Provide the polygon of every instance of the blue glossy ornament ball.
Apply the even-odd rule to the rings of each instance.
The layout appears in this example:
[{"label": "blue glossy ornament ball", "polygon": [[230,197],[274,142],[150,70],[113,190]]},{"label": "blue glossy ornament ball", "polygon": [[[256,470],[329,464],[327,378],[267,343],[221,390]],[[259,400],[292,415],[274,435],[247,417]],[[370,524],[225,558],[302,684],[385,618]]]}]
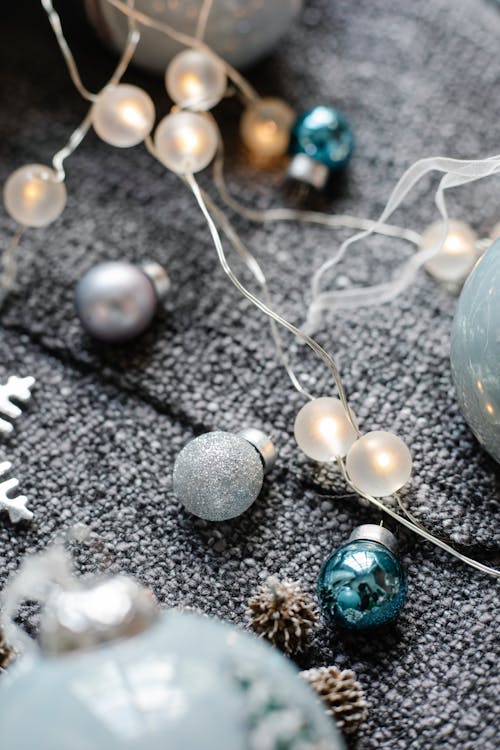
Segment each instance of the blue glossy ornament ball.
[{"label": "blue glossy ornament ball", "polygon": [[401,565],[391,550],[382,543],[368,539],[359,538],[348,542],[332,553],[322,566],[318,581],[318,598],[323,613],[327,619],[342,628],[353,630],[360,630],[384,625],[395,619],[399,614],[405,602],[407,591],[406,575]]},{"label": "blue glossy ornament ball", "polygon": [[330,170],[337,171],[345,168],[351,157],[354,146],[354,138],[352,130],[348,121],[335,107],[320,105],[309,110],[300,116],[293,127],[291,134],[290,149],[291,154],[304,154],[312,159],[321,163]]}]

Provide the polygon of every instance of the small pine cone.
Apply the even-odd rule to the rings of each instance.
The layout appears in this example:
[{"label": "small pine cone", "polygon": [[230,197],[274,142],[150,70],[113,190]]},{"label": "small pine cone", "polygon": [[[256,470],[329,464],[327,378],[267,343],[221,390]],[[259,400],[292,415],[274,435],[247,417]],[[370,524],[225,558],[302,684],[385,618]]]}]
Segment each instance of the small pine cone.
[{"label": "small pine cone", "polygon": [[13,652],[11,648],[7,644],[4,640],[0,630],[0,673],[6,668],[13,658]]},{"label": "small pine cone", "polygon": [[353,733],[366,718],[367,712],[364,692],[361,686],[357,681],[353,670],[341,670],[335,666],[312,668],[299,674],[306,682],[312,686],[327,706],[326,712],[334,718],[339,728],[347,734]]},{"label": "small pine cone", "polygon": [[247,614],[249,618],[251,627],[255,633],[264,638],[288,655],[302,651],[308,636],[318,621],[318,613],[313,601],[309,595],[302,591],[298,582],[286,581],[280,581],[275,577],[271,577],[262,585],[258,587],[248,602]]}]

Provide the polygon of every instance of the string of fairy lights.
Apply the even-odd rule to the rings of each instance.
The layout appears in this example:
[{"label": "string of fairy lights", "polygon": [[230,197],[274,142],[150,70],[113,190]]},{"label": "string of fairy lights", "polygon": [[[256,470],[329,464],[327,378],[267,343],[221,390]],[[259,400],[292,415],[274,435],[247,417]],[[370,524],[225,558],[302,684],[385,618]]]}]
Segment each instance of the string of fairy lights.
[{"label": "string of fairy lights", "polygon": [[[294,387],[308,399],[295,419],[295,438],[300,449],[314,461],[337,463],[347,484],[361,497],[399,523],[481,572],[498,577],[500,572],[466,556],[425,529],[407,510],[397,493],[412,477],[412,458],[407,444],[398,436],[386,430],[362,432],[350,404],[337,365],[325,349],[311,336],[324,310],[340,305],[351,307],[391,298],[409,283],[422,264],[441,282],[457,284],[465,279],[485,245],[466,223],[448,220],[443,194],[448,187],[469,182],[500,170],[500,158],[470,162],[455,160],[425,160],[412,166],[399,181],[379,221],[284,208],[262,211],[244,206],[231,196],[224,179],[223,139],[211,111],[228,92],[228,81],[242,99],[241,138],[247,149],[261,159],[283,157],[287,151],[295,115],[287,103],[277,98],[262,98],[239,72],[211,50],[202,39],[212,3],[203,2],[195,36],[191,37],[135,9],[133,0],[105,0],[128,17],[129,30],[125,48],[113,75],[100,92],[92,93],[84,86],[51,0],[42,0],[77,92],[90,103],[87,115],[52,159],[52,166],[33,164],[22,166],[9,176],[4,187],[4,208],[19,226],[3,256],[2,288],[9,289],[15,281],[14,253],[25,228],[47,226],[57,219],[66,207],[65,161],[81,143],[91,127],[105,143],[125,149],[144,142],[149,152],[165,167],[180,177],[191,192],[207,225],[221,268],[237,290],[270,319],[276,349]],[[316,273],[306,331],[297,327],[273,309],[263,268],[241,239],[226,215],[197,183],[197,174],[214,163],[214,185],[224,205],[251,220],[264,222],[295,221],[357,230]],[[341,259],[352,243],[366,238],[374,232],[411,242],[418,250],[391,282],[372,288],[324,291],[322,287],[326,272]],[[121,81],[138,45],[142,26],[157,29],[185,47],[170,61],[165,73],[165,87],[174,107],[155,127],[156,109],[147,91]],[[419,178],[435,168],[445,173],[435,199],[442,218],[422,234],[386,223]],[[278,330],[280,326],[307,344],[330,370],[339,396],[315,398],[307,391],[289,363]],[[262,292],[262,300],[244,285],[231,267],[220,235],[224,235],[252,272]],[[395,495],[398,511],[382,499]],[[299,175],[297,164],[293,176]]]}]

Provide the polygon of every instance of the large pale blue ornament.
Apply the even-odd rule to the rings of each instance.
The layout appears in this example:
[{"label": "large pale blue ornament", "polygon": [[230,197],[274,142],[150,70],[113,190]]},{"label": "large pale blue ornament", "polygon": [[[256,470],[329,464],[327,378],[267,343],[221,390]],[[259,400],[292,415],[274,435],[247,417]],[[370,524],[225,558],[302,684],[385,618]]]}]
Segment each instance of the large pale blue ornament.
[{"label": "large pale blue ornament", "polygon": [[479,261],[467,280],[460,297],[452,331],[451,346],[451,366],[459,403],[464,415],[477,439],[493,457],[500,462],[500,240],[496,240]]},{"label": "large pale blue ornament", "polygon": [[[88,649],[73,651],[75,632],[68,634],[68,626],[80,629],[86,624],[81,611],[65,607],[65,622],[57,640],[70,649],[69,653],[25,656],[0,678],[0,720],[2,747],[8,750],[199,750],[342,750],[344,744],[334,724],[290,662],[278,652],[255,637],[215,620],[191,614],[175,612],[163,613],[136,636],[137,617],[128,620],[128,636]],[[114,600],[111,592],[95,590],[87,593],[88,603],[98,607],[99,629],[107,625],[110,607],[116,604],[125,611],[122,593]],[[77,636],[85,641],[85,634],[79,631]]]},{"label": "large pale blue ornament", "polygon": [[333,552],[323,565],[318,580],[318,598],[323,613],[328,620],[340,627],[353,630],[362,630],[384,625],[392,621],[397,617],[405,602],[407,590],[406,574],[393,552],[395,540],[392,534],[385,528],[367,524],[354,530],[348,542]]}]

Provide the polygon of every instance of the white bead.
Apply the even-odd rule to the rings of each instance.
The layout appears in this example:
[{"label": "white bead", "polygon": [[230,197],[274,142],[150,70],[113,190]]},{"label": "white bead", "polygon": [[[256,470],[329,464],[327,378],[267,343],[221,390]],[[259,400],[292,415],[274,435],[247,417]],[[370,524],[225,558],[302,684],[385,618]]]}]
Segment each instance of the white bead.
[{"label": "white bead", "polygon": [[296,417],[294,431],[297,444],[306,455],[319,462],[331,461],[338,457],[344,457],[357,437],[356,431],[352,425],[340,400],[332,397],[323,397],[308,402],[299,412]]},{"label": "white bead", "polygon": [[58,179],[56,172],[51,168],[41,164],[28,164],[18,169],[9,176],[5,184],[3,194],[5,208],[9,215],[21,225],[29,227],[40,227],[48,225],[60,216],[66,204],[67,195],[64,183]]},{"label": "white bead", "polygon": [[412,460],[410,452],[404,441],[392,433],[381,431],[373,431],[362,436],[351,446],[346,459],[346,468],[349,478],[358,489],[374,497],[384,497],[390,495],[403,487],[411,477],[412,465]]},{"label": "white bead", "polygon": [[130,147],[141,143],[153,128],[155,117],[155,110],[153,102],[149,95],[139,87],[127,84],[121,84],[116,86],[109,86],[105,88],[96,101],[92,109],[92,123],[95,130],[101,139],[112,146],[121,147]]},{"label": "white bead", "polygon": [[287,151],[290,138],[290,131],[295,119],[294,111],[286,102],[278,98],[266,97],[251,103],[244,112],[240,124],[240,131],[242,139],[245,145],[253,155],[267,159],[283,156]]},{"label": "white bead", "polygon": [[[448,234],[440,251],[426,262],[424,267],[439,282],[460,283],[465,280],[475,264],[478,257],[478,252],[476,246],[477,236],[470,226],[464,222],[451,219],[448,223]],[[440,242],[444,226],[442,221],[437,221],[429,226],[422,235],[420,249],[430,249]]]},{"label": "white bead", "polygon": [[165,166],[178,174],[193,174],[202,170],[212,161],[217,150],[218,140],[218,133],[215,125],[210,116],[186,111],[169,113],[159,124],[155,133],[155,145],[158,156]]},{"label": "white bead", "polygon": [[188,49],[175,56],[167,68],[165,76],[165,82],[168,94],[173,101],[183,108],[194,110],[208,110],[217,105],[224,95],[227,87],[227,80],[223,65],[214,57],[198,50]]},{"label": "white bead", "polygon": [[495,224],[490,233],[490,237],[492,241],[493,240],[500,239],[500,222],[499,222]]}]

